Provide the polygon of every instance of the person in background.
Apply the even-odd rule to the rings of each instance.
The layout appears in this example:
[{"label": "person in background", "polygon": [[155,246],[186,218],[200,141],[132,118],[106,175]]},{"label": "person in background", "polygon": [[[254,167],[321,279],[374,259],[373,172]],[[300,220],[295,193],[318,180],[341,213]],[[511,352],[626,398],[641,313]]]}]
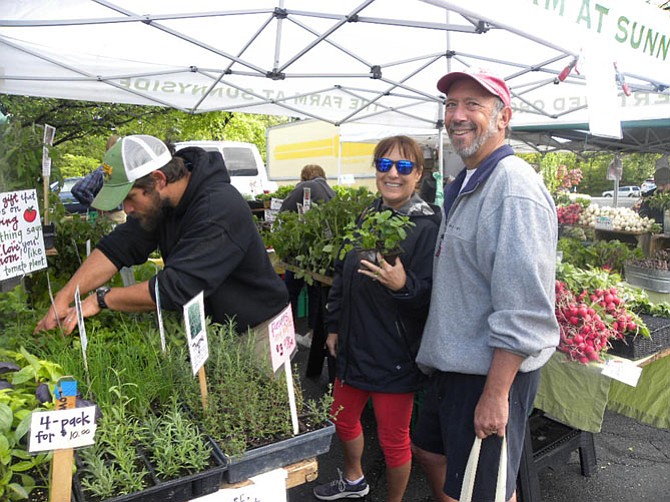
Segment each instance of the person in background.
[{"label": "person in background", "polygon": [[310,192],[310,198],[311,202],[325,202],[333,198],[336,195],[332,188],[328,185],[325,172],[321,166],[314,164],[308,164],[303,167],[301,171],[300,181],[284,200],[280,208],[280,212],[287,211],[298,212],[298,205],[302,205],[306,187]]},{"label": "person in background", "polygon": [[[288,305],[288,294],[283,282],[273,269],[247,203],[229,181],[220,156],[211,156],[204,149],[191,147],[179,151],[175,157],[163,142],[151,136],[133,135],[122,138],[104,154],[104,183],[91,205],[97,209],[110,210],[122,204],[128,220],[102,238],[90,255],[56,296],[53,305],[37,325],[35,331],[48,330],[60,325],[66,333],[72,332],[77,323],[77,312],[72,305],[77,286],[82,296],[82,311],[85,318],[96,315],[103,309],[131,312],[156,310],[156,283],[162,309],[180,311],[186,303],[202,291],[205,299],[205,313],[220,324],[234,317],[239,332],[265,324]],[[155,249],[160,251],[165,267],[149,280],[126,287],[109,288],[103,285],[122,267],[145,263]],[[97,294],[83,296],[92,291]]]},{"label": "person in background", "polygon": [[466,166],[445,190],[444,215],[435,252],[432,299],[416,363],[430,375],[429,386],[414,429],[413,451],[425,471],[436,501],[454,501],[459,499],[467,460],[476,436],[483,439],[473,500],[493,500],[503,435],[507,438],[508,458],[506,500],[515,500],[515,487],[527,423],[539,382],[541,368],[553,354],[559,341],[559,330],[555,315],[555,274],[557,234],[557,215],[552,198],[532,167],[516,156],[504,140],[512,114],[510,92],[504,80],[482,69],[470,69],[465,72],[449,72],[438,81],[437,88],[446,95],[445,125],[453,147]]},{"label": "person in background", "polygon": [[[304,212],[303,201],[306,196],[306,188],[309,194],[310,203],[320,203],[327,202],[335,196],[333,189],[328,185],[325,172],[321,166],[314,164],[307,164],[301,170],[300,181],[284,200],[280,208],[280,212],[290,211],[295,212]],[[317,286],[307,286],[308,300],[308,334],[296,334],[297,342],[306,347],[311,347],[311,334],[313,330],[316,311],[319,307],[319,302]],[[298,319],[298,304],[299,296],[305,284],[305,280],[296,278],[292,271],[286,269],[284,278],[288,291],[294,319]]]},{"label": "person in background", "polygon": [[641,198],[633,209],[638,211],[639,215],[643,217],[648,217],[653,219],[662,226],[664,222],[664,210],[660,208],[651,207],[649,203],[649,198],[658,193],[670,191],[670,168],[666,167],[658,167],[654,174],[654,179],[655,187],[643,193]]},{"label": "person in background", "polygon": [[[80,180],[72,187],[71,192],[74,198],[83,205],[89,208],[95,197],[100,190],[103,184],[103,166],[101,165]],[[125,222],[125,214],[120,206],[108,212],[105,212],[105,216],[113,222],[118,224]],[[113,135],[108,138],[106,144],[105,151],[107,151],[121,138],[117,135]]]},{"label": "person in background", "polygon": [[396,136],[382,139],[376,146],[373,159],[376,170],[376,186],[381,195],[365,212],[391,210],[394,215],[407,215],[414,224],[401,244],[403,253],[392,263],[378,256],[378,264],[358,259],[356,250],[350,250],[342,260],[336,260],[333,284],[328,299],[326,318],[328,336],[326,344],[330,354],[336,358],[336,379],[334,384],[332,409],[337,434],[344,452],[344,470],[337,479],[314,489],[315,498],[322,500],[363,497],[370,491],[362,469],[364,441],[360,418],[369,398],[373,403],[379,440],[386,462],[387,502],[401,502],[412,469],[409,430],[415,392],[423,386],[425,378],[417,366],[415,360],[427,312],[431,286],[433,252],[440,221],[440,208],[429,205],[416,194],[416,186],[421,178],[423,167],[422,149],[414,140],[406,136]]}]

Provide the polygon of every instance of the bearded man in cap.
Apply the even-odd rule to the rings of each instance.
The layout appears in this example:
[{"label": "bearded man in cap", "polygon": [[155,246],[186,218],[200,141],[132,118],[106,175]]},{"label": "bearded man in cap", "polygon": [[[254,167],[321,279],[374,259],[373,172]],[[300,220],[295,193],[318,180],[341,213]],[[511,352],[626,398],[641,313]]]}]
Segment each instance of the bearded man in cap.
[{"label": "bearded man in cap", "polygon": [[[90,255],[56,296],[53,305],[34,331],[53,329],[60,324],[67,334],[78,324],[75,308],[71,306],[77,286],[82,297],[95,289],[96,293],[82,300],[83,317],[95,316],[103,309],[131,312],[156,310],[156,282],[162,309],[178,310],[200,292],[204,292],[205,312],[215,322],[222,323],[233,317],[240,332],[264,323],[284,309],[289,301],[285,285],[272,266],[248,205],[241,195],[231,184],[222,158],[199,148],[185,148],[173,156],[163,142],[151,136],[135,135],[121,138],[104,156],[104,184],[91,205],[97,209],[108,211],[122,204],[128,219],[100,241]],[[148,281],[125,287],[111,288],[104,286],[121,267],[143,264],[157,248],[164,262],[164,268]]]},{"label": "bearded man in cap", "polygon": [[430,385],[414,430],[413,452],[425,470],[436,500],[451,501],[460,499],[465,466],[476,436],[483,440],[472,501],[493,500],[503,435],[506,439],[508,458],[505,500],[515,500],[515,487],[528,416],[532,409],[542,367],[554,352],[559,340],[559,331],[555,315],[555,274],[557,231],[557,216],[552,198],[531,166],[517,157],[505,139],[512,114],[510,90],[502,79],[482,69],[474,69],[464,72],[452,72],[441,78],[436,87],[446,95],[445,124],[453,148],[466,164],[454,181],[445,188],[444,214],[436,247],[430,310],[416,362],[430,375]]}]

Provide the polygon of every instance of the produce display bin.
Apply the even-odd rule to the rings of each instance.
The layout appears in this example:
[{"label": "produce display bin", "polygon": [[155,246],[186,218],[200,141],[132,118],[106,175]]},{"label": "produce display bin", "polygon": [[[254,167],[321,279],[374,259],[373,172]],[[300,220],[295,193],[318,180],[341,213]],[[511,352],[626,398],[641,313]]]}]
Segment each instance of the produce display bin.
[{"label": "produce display bin", "polygon": [[240,482],[260,474],[279,468],[328,452],[335,429],[334,423],[329,422],[328,426],[287,439],[249,450],[238,456],[227,457],[216,444],[215,453],[228,462],[228,467],[224,474],[224,481],[230,484]]},{"label": "produce display bin", "polygon": [[611,342],[611,347],[607,353],[635,360],[655,353],[665,348],[670,346],[670,319],[646,315],[642,314],[641,318],[650,331],[650,337],[636,336],[627,335],[623,340],[615,340]]},{"label": "produce display bin", "polygon": [[642,267],[628,263],[624,264],[624,274],[626,280],[629,284],[660,293],[670,293],[670,272],[662,270],[658,270]]},{"label": "produce display bin", "polygon": [[[152,502],[187,502],[194,498],[210,494],[219,490],[227,464],[227,459],[217,454],[213,451],[211,457],[211,467],[207,470],[178,478],[164,481],[158,478],[148,458],[140,451],[139,458],[144,462],[150,474],[150,485],[144,490],[125,495],[104,499],[104,502],[129,502],[133,501]],[[73,493],[75,502],[103,502],[103,500],[86,493],[81,484],[78,472],[73,477]],[[211,445],[214,449],[216,445],[211,441]]]}]

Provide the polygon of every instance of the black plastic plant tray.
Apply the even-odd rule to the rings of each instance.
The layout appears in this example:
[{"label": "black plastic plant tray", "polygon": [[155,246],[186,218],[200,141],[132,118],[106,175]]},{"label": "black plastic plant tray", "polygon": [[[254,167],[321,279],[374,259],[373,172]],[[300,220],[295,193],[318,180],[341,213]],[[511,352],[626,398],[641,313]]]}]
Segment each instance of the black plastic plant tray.
[{"label": "black plastic plant tray", "polygon": [[[104,502],[128,502],[132,501],[153,502],[184,502],[218,491],[221,485],[223,476],[227,466],[227,460],[214,452],[214,448],[219,448],[209,439],[213,450],[211,461],[213,467],[201,472],[170,480],[163,481],[158,478],[150,462],[142,452],[138,453],[151,475],[151,485],[141,491],[105,499]],[[76,473],[73,479],[73,491],[76,502],[102,502],[104,500],[87,494],[81,485],[79,477]]]},{"label": "black plastic plant tray", "polygon": [[223,453],[218,444],[214,441],[215,448],[213,452],[229,463],[227,469],[224,473],[224,480],[228,483],[236,483],[246,480],[251,477],[307,459],[328,452],[335,429],[334,423],[330,422],[326,427],[270,444],[249,450],[238,456],[230,457]]},{"label": "black plastic plant tray", "polygon": [[615,340],[611,342],[611,347],[607,353],[634,360],[642,358],[655,353],[669,346],[670,346],[670,319],[661,317],[657,317],[644,314],[640,316],[649,330],[651,337],[647,338],[639,335],[635,337],[627,335],[624,340]]}]

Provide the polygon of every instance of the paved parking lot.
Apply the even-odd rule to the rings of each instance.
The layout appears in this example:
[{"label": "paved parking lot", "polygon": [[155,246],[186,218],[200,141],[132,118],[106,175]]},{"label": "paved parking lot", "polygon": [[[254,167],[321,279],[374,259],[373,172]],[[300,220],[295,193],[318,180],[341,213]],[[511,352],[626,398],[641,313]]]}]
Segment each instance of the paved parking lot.
[{"label": "paved parking lot", "polygon": [[[565,459],[565,463],[554,468],[546,468],[538,474],[541,492],[541,502],[614,502],[634,500],[659,502],[670,500],[670,430],[653,428],[618,414],[606,412],[602,432],[595,435],[597,466],[596,474],[588,478],[581,476],[578,452],[573,452]],[[385,476],[383,456],[377,444],[374,417],[371,410],[366,410],[363,419],[366,448],[364,456],[364,469],[372,490],[365,500],[369,502],[385,502]],[[342,466],[342,454],[335,436],[330,451],[319,457],[319,476],[316,481],[288,490],[288,502],[299,502],[316,500],[312,495],[312,489],[319,483],[330,481],[337,476],[337,468]],[[405,502],[431,502],[432,498],[424,476],[419,467],[414,465],[405,498]],[[319,395],[327,390],[327,378],[324,373],[319,380],[304,379],[305,393],[310,397]],[[304,365],[308,350],[301,348],[296,360],[297,364]]]}]

